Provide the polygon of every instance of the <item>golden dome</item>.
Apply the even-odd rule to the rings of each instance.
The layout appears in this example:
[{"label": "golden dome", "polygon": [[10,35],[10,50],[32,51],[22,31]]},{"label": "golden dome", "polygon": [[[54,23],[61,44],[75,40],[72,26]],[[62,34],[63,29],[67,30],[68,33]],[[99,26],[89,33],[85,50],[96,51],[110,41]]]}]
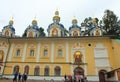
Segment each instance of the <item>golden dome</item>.
[{"label": "golden dome", "polygon": [[77,20],[75,16],[74,16],[72,20],[72,23],[77,23]]},{"label": "golden dome", "polygon": [[13,17],[12,18],[9,22],[10,25],[13,25],[14,22]]},{"label": "golden dome", "polygon": [[53,20],[60,20],[59,13],[59,11],[57,9],[55,12],[55,17],[54,15]]},{"label": "golden dome", "polygon": [[55,15],[59,16],[59,11],[57,9],[55,12]]},{"label": "golden dome", "polygon": [[36,16],[32,21],[33,26],[34,25],[38,25],[37,24]]}]

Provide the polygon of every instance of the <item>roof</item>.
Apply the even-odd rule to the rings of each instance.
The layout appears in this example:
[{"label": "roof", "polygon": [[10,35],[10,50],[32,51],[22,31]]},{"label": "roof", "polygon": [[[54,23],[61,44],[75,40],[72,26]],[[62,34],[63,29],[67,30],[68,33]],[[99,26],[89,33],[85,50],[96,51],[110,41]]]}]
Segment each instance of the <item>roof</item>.
[{"label": "roof", "polygon": [[69,31],[70,30],[73,28],[77,28],[81,29],[81,27],[77,25],[73,25],[69,27]]},{"label": "roof", "polygon": [[9,28],[13,31],[15,31],[15,28],[11,25],[6,25],[8,26],[4,26],[3,29],[8,28]]}]

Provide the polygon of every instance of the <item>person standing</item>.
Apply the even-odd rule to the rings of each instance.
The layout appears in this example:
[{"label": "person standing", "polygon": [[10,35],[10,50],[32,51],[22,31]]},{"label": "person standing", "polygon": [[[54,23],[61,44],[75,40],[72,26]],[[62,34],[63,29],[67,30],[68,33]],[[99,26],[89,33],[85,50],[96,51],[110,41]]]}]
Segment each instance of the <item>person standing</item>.
[{"label": "person standing", "polygon": [[22,78],[22,82],[24,82],[24,76],[25,74],[23,72]]},{"label": "person standing", "polygon": [[21,74],[19,72],[18,78],[18,82],[21,82]]},{"label": "person standing", "polygon": [[66,73],[64,77],[65,81],[66,81],[67,78]]},{"label": "person standing", "polygon": [[85,77],[84,80],[84,82],[88,82],[87,77]]},{"label": "person standing", "polygon": [[18,72],[15,72],[14,75],[13,82],[17,82],[17,80]]},{"label": "person standing", "polygon": [[27,74],[25,72],[24,78],[24,82],[28,81],[27,80]]}]

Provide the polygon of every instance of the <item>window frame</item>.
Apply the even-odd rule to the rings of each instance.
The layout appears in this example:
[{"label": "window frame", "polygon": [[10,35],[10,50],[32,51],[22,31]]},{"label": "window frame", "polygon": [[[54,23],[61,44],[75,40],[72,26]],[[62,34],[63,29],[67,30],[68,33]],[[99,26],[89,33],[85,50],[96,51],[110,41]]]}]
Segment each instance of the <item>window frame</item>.
[{"label": "window frame", "polygon": [[63,50],[62,49],[58,49],[58,54],[57,52],[58,57],[62,57],[63,55]]},{"label": "window frame", "polygon": [[54,69],[54,75],[56,76],[60,76],[61,74],[61,68],[58,66],[57,65]]},{"label": "window frame", "polygon": [[20,48],[19,50],[18,48],[16,51],[16,57],[19,57],[21,52]]},{"label": "window frame", "polygon": [[39,76],[40,72],[40,70],[39,66],[36,66],[34,69],[34,74],[35,76]]},{"label": "window frame", "polygon": [[36,50],[32,49],[30,51],[30,57],[33,57],[35,53],[35,51]]},{"label": "window frame", "polygon": [[48,56],[48,49],[44,49],[43,54],[43,56]]}]

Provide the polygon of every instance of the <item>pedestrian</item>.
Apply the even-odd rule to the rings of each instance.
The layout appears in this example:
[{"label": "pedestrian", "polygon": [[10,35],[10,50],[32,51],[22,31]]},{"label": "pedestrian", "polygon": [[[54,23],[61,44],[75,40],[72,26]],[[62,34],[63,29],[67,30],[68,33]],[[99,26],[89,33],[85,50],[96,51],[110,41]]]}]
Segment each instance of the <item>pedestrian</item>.
[{"label": "pedestrian", "polygon": [[88,82],[87,77],[85,77],[84,80],[84,82]]},{"label": "pedestrian", "polygon": [[67,77],[65,73],[64,79],[66,80]]},{"label": "pedestrian", "polygon": [[14,74],[13,82],[17,82],[17,78],[18,74],[16,71]]},{"label": "pedestrian", "polygon": [[22,82],[24,82],[24,76],[25,74],[23,72],[22,78]]},{"label": "pedestrian", "polygon": [[18,78],[18,82],[21,82],[21,74],[19,72]]},{"label": "pedestrian", "polygon": [[24,82],[28,81],[27,80],[27,74],[25,72],[24,77]]}]

